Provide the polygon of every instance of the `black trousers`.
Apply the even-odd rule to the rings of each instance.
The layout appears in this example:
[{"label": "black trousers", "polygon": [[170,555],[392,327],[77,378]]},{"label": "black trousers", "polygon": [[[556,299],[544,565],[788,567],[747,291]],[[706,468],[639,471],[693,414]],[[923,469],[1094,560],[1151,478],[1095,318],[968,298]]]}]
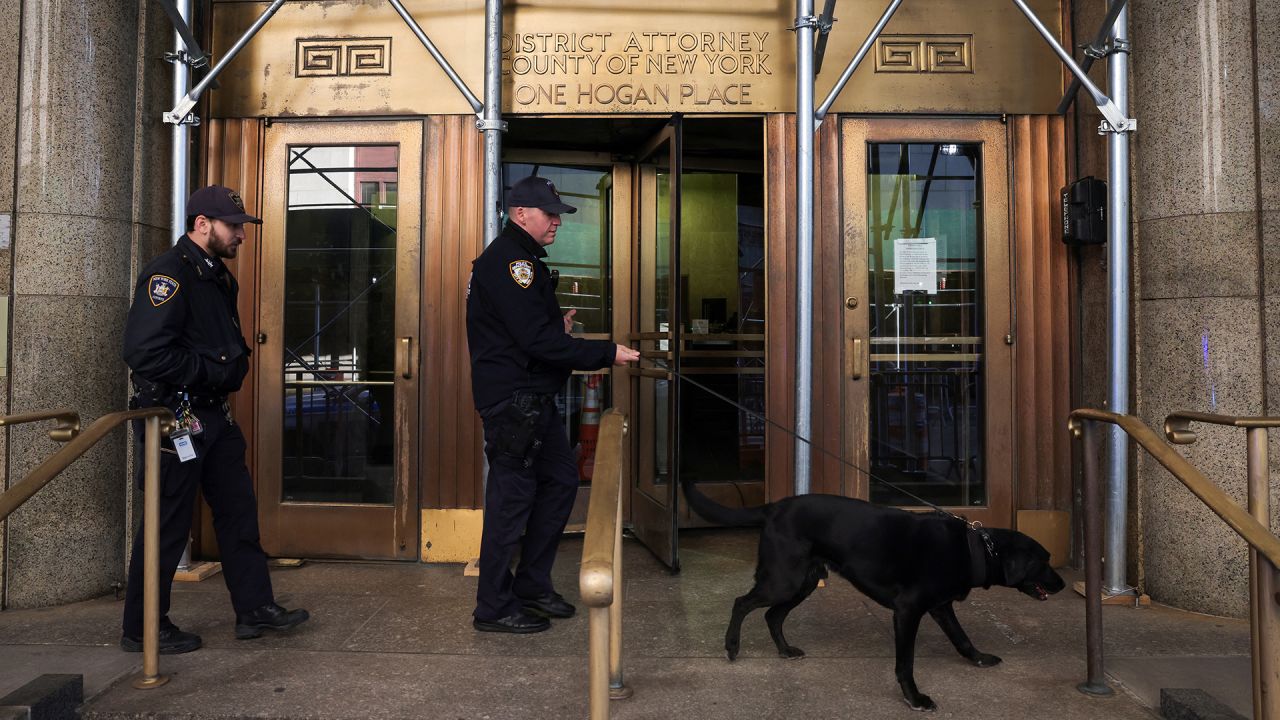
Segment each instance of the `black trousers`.
[{"label": "black trousers", "polygon": [[[508,402],[504,401],[481,412],[485,438],[485,451],[489,462],[479,566],[479,580],[474,617],[484,621],[496,620],[522,611],[521,597],[534,597],[554,591],[550,575],[560,539],[572,509],[578,485],[578,474],[561,416],[552,398],[548,397],[542,404],[535,436],[542,443],[528,468],[522,459],[499,452],[494,444],[501,415]],[[518,549],[520,559],[514,575],[510,567]]]},{"label": "black trousers", "polygon": [[[173,578],[189,537],[197,488],[211,508],[222,565],[222,573],[236,613],[247,613],[274,600],[264,551],[259,542],[258,509],[245,459],[246,443],[239,426],[229,421],[221,408],[193,408],[204,429],[193,441],[198,453],[198,458],[182,463],[167,438],[162,441],[161,461],[160,536],[159,582],[161,626],[167,625]],[[133,546],[123,616],[123,634],[141,638],[143,625],[143,527],[139,527]],[[142,452],[144,435],[140,426],[135,426],[137,440],[137,481],[141,487],[144,469]]]}]

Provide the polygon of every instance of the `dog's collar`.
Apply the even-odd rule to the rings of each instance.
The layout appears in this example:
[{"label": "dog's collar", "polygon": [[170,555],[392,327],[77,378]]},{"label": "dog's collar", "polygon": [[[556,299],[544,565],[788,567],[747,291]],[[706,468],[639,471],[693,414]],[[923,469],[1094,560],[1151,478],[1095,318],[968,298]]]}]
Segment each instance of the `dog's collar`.
[{"label": "dog's collar", "polygon": [[991,536],[978,521],[966,522],[966,534],[970,560],[971,586],[975,587],[980,585],[985,589],[989,589],[991,585],[997,560],[997,556]]}]

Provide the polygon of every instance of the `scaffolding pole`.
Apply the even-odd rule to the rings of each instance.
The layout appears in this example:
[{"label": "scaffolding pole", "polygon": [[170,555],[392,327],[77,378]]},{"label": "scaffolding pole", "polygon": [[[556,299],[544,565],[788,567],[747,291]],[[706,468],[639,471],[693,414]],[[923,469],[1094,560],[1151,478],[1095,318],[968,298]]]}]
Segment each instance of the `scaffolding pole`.
[{"label": "scaffolding pole", "polygon": [[[1109,410],[1117,414],[1127,414],[1129,410],[1130,378],[1129,374],[1130,332],[1130,212],[1129,135],[1123,131],[1111,131],[1108,135],[1108,255],[1110,366]],[[1132,590],[1127,583],[1127,522],[1129,441],[1126,432],[1113,424],[1109,438],[1109,488],[1106,494],[1105,566],[1103,592],[1108,595],[1129,594]],[[1128,71],[1127,8],[1118,11],[1109,35],[1108,88],[1120,113],[1128,115]],[[1116,4],[1124,5],[1124,0],[1112,0]]]},{"label": "scaffolding pole", "polygon": [[814,115],[815,124],[820,124],[839,94],[841,92],[901,4],[902,0],[892,0],[855,55],[843,72]]},{"label": "scaffolding pole", "polygon": [[484,187],[483,198],[484,242],[487,247],[500,231],[500,213],[502,201],[501,160],[502,134],[508,127],[501,114],[501,64],[502,0],[486,0],[485,84],[483,113],[476,126],[484,133]]},{"label": "scaffolding pole", "polygon": [[[171,242],[175,242],[186,230],[186,203],[188,196],[188,183],[190,172],[189,141],[189,124],[185,122],[174,122],[171,131],[171,234]],[[202,63],[204,54],[186,45],[186,37],[190,36],[189,30],[184,33],[191,16],[191,0],[176,0],[171,20],[175,26],[174,41],[174,52],[165,56],[173,63],[173,78],[172,99],[176,107],[187,94],[190,80],[190,60],[194,53],[200,53]]]},{"label": "scaffolding pole", "polygon": [[172,110],[164,115],[165,121],[176,124],[196,123],[192,113],[201,95],[216,79],[227,66],[280,8],[284,4],[284,0],[275,0],[254,22],[246,32],[228,51],[202,80],[191,90],[178,100]]},{"label": "scaffolding pole", "polygon": [[797,120],[796,127],[797,209],[796,240],[797,244],[796,319],[795,454],[795,494],[810,493],[811,451],[807,439],[811,435],[813,288],[813,263],[814,121],[814,31],[820,21],[813,14],[814,0],[797,0],[797,15],[794,26],[797,46]]},{"label": "scaffolding pole", "polygon": [[[1114,13],[1114,22],[1109,33],[1108,89],[1113,97],[1103,94],[1022,0],[1013,1],[1091,96],[1104,118],[1098,132],[1108,135],[1108,217],[1109,353],[1109,377],[1108,410],[1118,414],[1127,414],[1129,407],[1130,296],[1129,169],[1129,133],[1136,130],[1136,122],[1127,116],[1128,84],[1127,9],[1113,7],[1124,0],[1114,0],[1109,17]],[[1117,426],[1113,426],[1109,438],[1108,486],[1106,494],[1106,520],[1103,552],[1105,567],[1102,592],[1107,595],[1133,594],[1126,581],[1127,560],[1128,436]]]}]

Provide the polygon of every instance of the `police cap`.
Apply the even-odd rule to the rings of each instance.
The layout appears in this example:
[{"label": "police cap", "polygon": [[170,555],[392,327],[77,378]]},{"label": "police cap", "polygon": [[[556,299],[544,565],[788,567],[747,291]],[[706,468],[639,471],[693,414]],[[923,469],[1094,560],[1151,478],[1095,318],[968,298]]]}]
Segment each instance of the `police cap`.
[{"label": "police cap", "polygon": [[571,214],[576,212],[577,208],[562,202],[559,194],[552,182],[544,178],[536,176],[528,176],[517,181],[508,192],[508,207],[524,207],[537,208],[549,213],[558,214]]},{"label": "police cap", "polygon": [[188,219],[201,215],[208,218],[219,219],[231,224],[244,223],[262,224],[261,219],[246,213],[242,199],[235,191],[221,185],[212,185],[195,191],[188,199],[186,213]]}]

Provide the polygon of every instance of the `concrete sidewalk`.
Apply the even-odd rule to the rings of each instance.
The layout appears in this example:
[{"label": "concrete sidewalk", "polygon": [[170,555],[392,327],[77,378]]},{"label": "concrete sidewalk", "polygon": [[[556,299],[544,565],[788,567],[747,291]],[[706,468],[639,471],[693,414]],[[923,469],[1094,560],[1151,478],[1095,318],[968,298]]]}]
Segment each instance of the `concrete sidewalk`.
[{"label": "concrete sidewalk", "polygon": [[[162,688],[138,692],[126,681],[141,668],[141,656],[117,649],[121,603],[110,597],[56,608],[0,612],[0,696],[43,673],[83,673],[87,698],[82,714],[92,718],[349,718],[550,719],[587,717],[585,609],[545,633],[523,636],[477,633],[469,626],[476,579],[463,577],[460,566],[312,562],[300,568],[272,572],[279,602],[309,608],[314,618],[293,633],[248,641],[234,640],[232,614],[220,576],[175,588],[172,619],[184,629],[202,634],[206,648],[192,654],[161,657],[161,670],[172,679]],[[798,662],[778,659],[760,611],[744,623],[742,657],[732,665],[723,658],[723,635],[733,599],[750,588],[757,534],[749,530],[682,532],[683,573],[672,576],[635,541],[625,542],[625,675],[635,697],[612,704],[613,716],[622,719],[692,716],[700,720],[789,717],[830,718],[918,717],[905,706],[894,679],[891,616],[837,577],[791,614],[786,627],[788,640],[809,654]],[[1247,718],[1250,713],[1248,622],[1185,613],[1157,606],[1141,609],[1109,607],[1105,610],[1107,669],[1117,693],[1108,699],[1087,698],[1074,688],[1085,677],[1084,600],[1068,590],[1040,604],[1011,589],[976,590],[956,611],[977,648],[1005,659],[993,669],[974,668],[957,655],[935,624],[925,621],[917,644],[916,681],[940,706],[936,717],[1027,718],[1153,718],[1161,687],[1201,687]],[[563,542],[556,584],[575,603],[581,538]]]}]

